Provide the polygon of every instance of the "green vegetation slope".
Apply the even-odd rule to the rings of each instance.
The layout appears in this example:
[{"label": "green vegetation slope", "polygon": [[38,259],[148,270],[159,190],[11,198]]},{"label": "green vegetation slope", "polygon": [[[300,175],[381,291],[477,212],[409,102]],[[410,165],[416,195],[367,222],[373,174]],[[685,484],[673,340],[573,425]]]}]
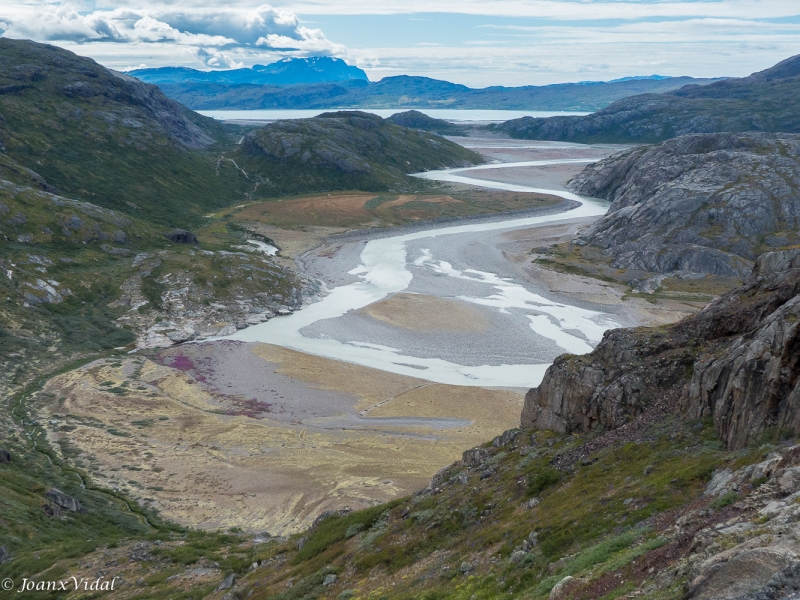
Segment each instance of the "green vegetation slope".
[{"label": "green vegetation slope", "polygon": [[227,133],[220,125],[189,110],[164,96],[156,87],[104,68],[92,61],[62,49],[29,41],[4,39],[0,40],[0,150],[18,163],[36,170],[57,193],[164,223],[187,226],[211,207],[225,206],[242,197],[246,182],[237,170],[227,165],[217,165],[219,150],[228,142]]}]

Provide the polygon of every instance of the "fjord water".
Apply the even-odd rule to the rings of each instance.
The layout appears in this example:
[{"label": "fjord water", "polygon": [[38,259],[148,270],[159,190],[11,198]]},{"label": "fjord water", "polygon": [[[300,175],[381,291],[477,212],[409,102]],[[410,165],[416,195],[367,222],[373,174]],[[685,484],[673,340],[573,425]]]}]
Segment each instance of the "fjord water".
[{"label": "fjord water", "polygon": [[[379,109],[357,108],[344,109],[331,108],[327,109],[267,110],[204,110],[196,111],[205,116],[220,120],[239,121],[272,121],[284,119],[296,119],[311,118],[323,113],[340,110],[358,110],[375,114],[383,118],[389,117],[397,113],[413,109]],[[415,109],[433,118],[456,122],[501,122],[526,116],[537,117],[568,116],[582,116],[590,113],[579,112],[503,110],[449,109]]]},{"label": "fjord water", "polygon": [[[608,314],[551,300],[531,290],[523,283],[466,265],[459,268],[435,255],[449,248],[470,242],[475,236],[606,214],[607,207],[600,202],[560,190],[543,189],[466,177],[465,173],[473,169],[486,169],[487,165],[473,168],[441,170],[417,174],[426,179],[456,182],[503,190],[552,194],[579,204],[570,211],[490,222],[473,222],[374,239],[365,243],[360,254],[360,264],[348,273],[358,277],[358,281],[333,288],[327,296],[289,316],[281,317],[245,329],[223,339],[269,343],[312,354],[445,384],[492,387],[529,387],[538,385],[551,361],[496,364],[486,355],[486,364],[464,364],[432,355],[427,348],[421,357],[408,348],[400,349],[382,344],[383,340],[369,339],[359,328],[334,327],[328,331],[314,331],[322,322],[331,327],[335,320],[390,296],[409,290],[414,278],[435,277],[439,288],[430,295],[450,297],[507,315],[524,313],[533,337],[556,347],[558,352],[585,354],[602,338],[603,332],[619,325]],[[498,164],[494,168],[511,168],[535,165],[560,164],[577,161],[567,159]],[[538,354],[531,348],[530,356]]]}]

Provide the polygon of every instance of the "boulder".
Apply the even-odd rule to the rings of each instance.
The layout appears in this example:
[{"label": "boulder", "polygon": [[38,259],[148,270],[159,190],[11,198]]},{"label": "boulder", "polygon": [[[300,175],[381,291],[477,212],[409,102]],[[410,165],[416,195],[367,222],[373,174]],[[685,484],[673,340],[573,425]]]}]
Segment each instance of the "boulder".
[{"label": "boulder", "polygon": [[549,600],[560,600],[568,597],[569,588],[573,586],[575,581],[575,578],[571,576],[566,576],[553,587],[549,595]]},{"label": "boulder", "polygon": [[216,590],[219,591],[230,589],[235,583],[237,578],[235,574],[229,574],[220,584]]},{"label": "boulder", "polygon": [[797,555],[793,550],[785,546],[774,545],[763,547],[745,547],[739,546],[713,556],[699,565],[697,574],[688,585],[687,598],[693,600],[733,600],[745,595],[755,593],[763,588],[779,573],[796,562]]},{"label": "boulder", "polygon": [[482,465],[489,457],[489,452],[486,448],[477,447],[466,451],[463,453],[462,458],[463,463],[469,468],[473,468]]},{"label": "boulder", "polygon": [[52,488],[43,495],[55,505],[71,512],[84,513],[87,511],[78,500],[55,488]]},{"label": "boulder", "polygon": [[174,243],[181,244],[197,244],[198,242],[196,235],[191,232],[187,230],[180,229],[176,229],[166,234],[168,239]]}]

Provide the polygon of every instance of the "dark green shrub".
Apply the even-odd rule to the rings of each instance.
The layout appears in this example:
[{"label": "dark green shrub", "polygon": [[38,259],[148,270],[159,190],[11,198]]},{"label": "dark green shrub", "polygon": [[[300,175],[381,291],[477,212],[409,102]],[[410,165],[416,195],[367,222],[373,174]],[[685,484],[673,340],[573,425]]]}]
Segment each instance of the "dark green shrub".
[{"label": "dark green shrub", "polygon": [[540,493],[547,488],[557,483],[561,478],[561,474],[556,469],[546,468],[531,475],[528,478],[526,490],[529,496],[534,496]]}]

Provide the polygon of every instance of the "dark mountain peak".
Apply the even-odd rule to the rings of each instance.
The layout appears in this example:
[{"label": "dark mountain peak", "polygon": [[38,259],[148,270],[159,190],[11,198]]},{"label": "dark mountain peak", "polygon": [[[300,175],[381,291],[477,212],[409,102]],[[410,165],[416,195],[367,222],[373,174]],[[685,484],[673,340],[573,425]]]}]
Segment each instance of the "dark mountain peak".
[{"label": "dark mountain peak", "polygon": [[344,60],[325,56],[316,56],[305,58],[288,57],[267,65],[255,65],[250,68],[210,71],[204,71],[183,67],[166,67],[133,70],[128,73],[147,83],[159,84],[193,82],[230,84],[275,85],[345,81],[368,81],[366,73],[358,67],[348,65]]}]

